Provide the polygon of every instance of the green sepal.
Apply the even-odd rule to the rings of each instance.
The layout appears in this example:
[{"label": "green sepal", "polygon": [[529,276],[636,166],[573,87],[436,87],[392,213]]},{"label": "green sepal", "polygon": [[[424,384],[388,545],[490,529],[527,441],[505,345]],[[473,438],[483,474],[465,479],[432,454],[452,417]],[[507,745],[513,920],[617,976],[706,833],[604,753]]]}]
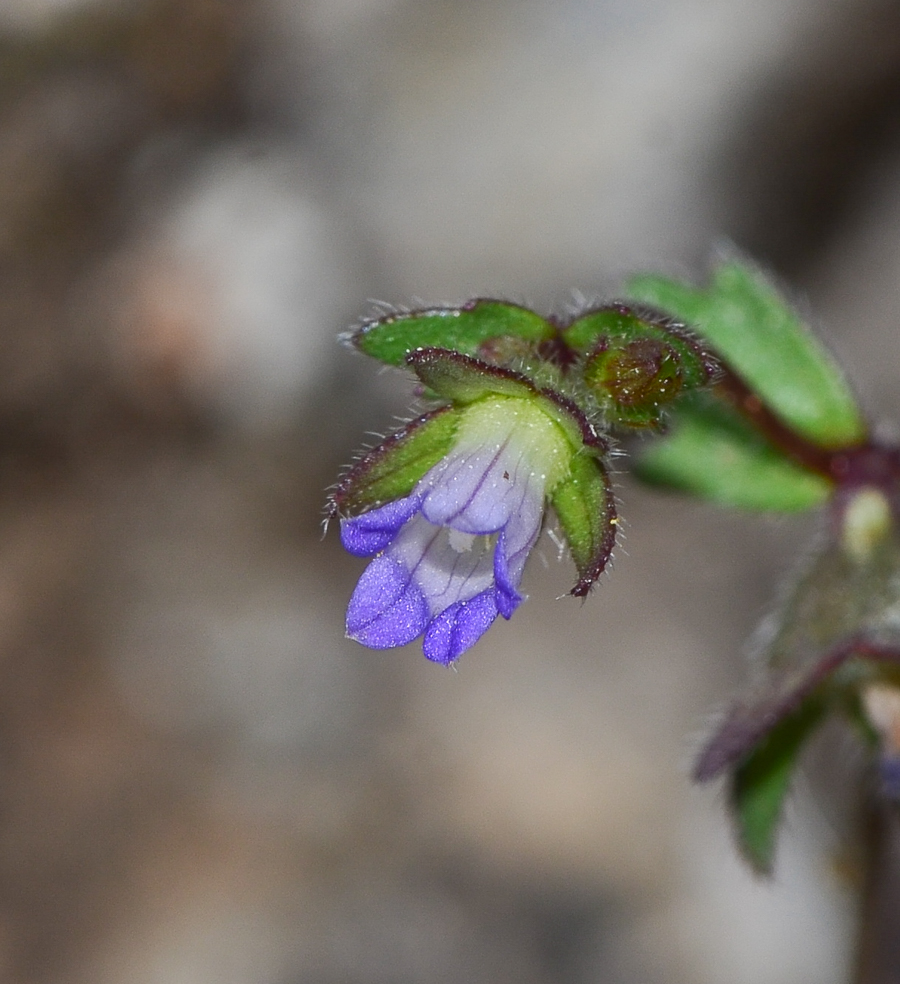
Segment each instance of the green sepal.
[{"label": "green sepal", "polygon": [[357,514],[409,495],[420,479],[449,452],[453,444],[460,414],[448,405],[417,418],[361,457],[340,481],[331,497],[330,512],[332,516]]},{"label": "green sepal", "polygon": [[824,716],[824,702],[819,696],[811,696],[791,714],[781,720],[734,770],[730,780],[730,798],[733,807],[736,837],[742,853],[751,866],[760,874],[770,874],[774,857],[779,823],[782,817],[784,803],[802,746]]},{"label": "green sepal", "polygon": [[709,288],[697,288],[659,276],[645,275],[632,279],[626,288],[629,297],[671,313],[698,330],[716,351],[787,425],[823,448],[837,448],[861,442],[866,437],[866,427],[855,400],[839,368],[791,308],[757,269],[731,260],[715,269]]},{"label": "green sepal", "polygon": [[767,442],[731,408],[699,395],[680,405],[671,431],[658,441],[651,444],[639,454],[633,471],[648,484],[676,489],[722,505],[761,511],[796,512],[816,507],[826,502],[833,489],[824,477],[800,467]]},{"label": "green sepal", "polygon": [[391,365],[402,365],[410,353],[423,348],[436,348],[450,349],[474,356],[479,354],[484,346],[498,345],[503,352],[508,346],[497,341],[505,339],[517,339],[534,346],[555,336],[555,330],[548,321],[527,308],[511,303],[487,299],[476,299],[460,307],[438,307],[408,312],[390,314],[367,321],[346,336],[347,340],[362,352]]},{"label": "green sepal", "polygon": [[534,394],[535,388],[529,379],[521,373],[489,364],[454,351],[438,348],[428,348],[411,353],[405,361],[427,388],[438,396],[460,405],[466,405],[490,394],[518,397],[528,397]]},{"label": "green sepal", "polygon": [[583,598],[606,566],[615,543],[617,520],[614,498],[608,475],[601,461],[587,452],[573,456],[568,476],[554,490],[551,502],[575,563],[579,578],[571,594]]}]

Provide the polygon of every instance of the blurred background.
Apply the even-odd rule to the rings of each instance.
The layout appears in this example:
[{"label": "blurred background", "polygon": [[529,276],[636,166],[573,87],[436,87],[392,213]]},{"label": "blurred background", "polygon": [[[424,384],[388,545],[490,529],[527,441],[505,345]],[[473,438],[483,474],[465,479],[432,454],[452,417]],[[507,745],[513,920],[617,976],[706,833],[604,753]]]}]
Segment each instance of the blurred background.
[{"label": "blurred background", "polygon": [[690,758],[711,717],[746,676],[746,642],[814,530],[814,521],[735,516],[645,491],[617,476],[626,530],[611,573],[585,605],[563,597],[574,575],[547,539],[524,578],[530,601],[449,672],[424,660],[417,646],[373,653],[343,639],[343,609],[363,566],[320,530],[326,488],[352,453],[410,409],[410,384],[339,347],[336,335],[381,302],[456,302],[485,293],[560,311],[579,299],[612,298],[624,274],[650,268],[702,279],[714,248],[731,242],[781,276],[844,363],[875,421],[900,420],[900,333],[900,5],[873,0],[88,0],[4,0],[0,5],[0,979],[18,984],[588,984],[836,984],[847,976],[854,929],[853,867],[844,854],[847,818],[833,780],[852,782],[857,753],[839,734],[821,746],[791,810],[774,883],[755,882],[735,860],[718,792],[689,784]]}]

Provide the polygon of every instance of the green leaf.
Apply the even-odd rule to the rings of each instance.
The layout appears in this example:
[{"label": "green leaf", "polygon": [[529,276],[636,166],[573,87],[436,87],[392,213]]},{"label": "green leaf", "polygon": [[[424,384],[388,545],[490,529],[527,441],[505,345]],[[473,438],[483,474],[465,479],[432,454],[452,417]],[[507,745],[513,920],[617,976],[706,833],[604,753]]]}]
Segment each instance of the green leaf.
[{"label": "green leaf", "polygon": [[678,407],[671,432],[641,452],[633,471],[648,484],[667,487],[693,494],[721,505],[764,511],[793,512],[814,508],[827,501],[832,488],[826,479],[795,464],[767,442],[733,410],[712,400],[696,397]]},{"label": "green leaf", "polygon": [[551,501],[578,570],[579,579],[571,594],[580,597],[585,596],[606,565],[615,543],[617,522],[614,498],[608,476],[603,465],[597,458],[585,453],[573,456],[568,477],[556,487]]},{"label": "green leaf", "polygon": [[824,709],[821,699],[812,696],[792,714],[778,723],[735,770],[731,779],[731,795],[738,842],[744,856],[758,873],[770,873],[774,859],[777,831],[792,776],[803,744],[823,717]]},{"label": "green leaf", "polygon": [[758,270],[731,260],[718,267],[707,290],[654,275],[637,276],[628,285],[628,296],[675,315],[696,329],[786,424],[821,447],[834,448],[858,443],[866,437],[866,427],[855,400],[837,365],[793,311]]},{"label": "green leaf", "polygon": [[460,414],[448,406],[421,416],[371,450],[358,460],[338,484],[331,498],[331,516],[359,513],[409,495],[420,479],[449,452],[454,440]]},{"label": "green leaf", "polygon": [[476,356],[483,345],[496,339],[513,338],[535,345],[554,336],[556,331],[546,320],[529,309],[511,303],[479,298],[460,307],[439,307],[405,313],[395,313],[368,321],[347,336],[349,341],[362,352],[391,365],[402,365],[410,353],[423,348],[445,348]]}]

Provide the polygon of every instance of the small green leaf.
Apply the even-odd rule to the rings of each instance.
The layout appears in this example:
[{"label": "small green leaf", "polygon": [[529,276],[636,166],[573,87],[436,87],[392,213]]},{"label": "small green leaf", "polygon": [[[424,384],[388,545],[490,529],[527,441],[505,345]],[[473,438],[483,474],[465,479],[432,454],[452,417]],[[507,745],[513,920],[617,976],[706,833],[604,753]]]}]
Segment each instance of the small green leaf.
[{"label": "small green leaf", "polygon": [[505,338],[519,339],[534,345],[554,337],[556,331],[545,319],[528,309],[511,303],[479,298],[460,307],[434,308],[404,313],[391,314],[368,321],[347,336],[349,341],[362,352],[391,365],[402,365],[410,353],[423,348],[445,348],[476,356],[483,345]]},{"label": "small green leaf", "polygon": [[777,831],[792,776],[803,744],[823,717],[824,709],[822,700],[812,696],[792,714],[778,723],[735,770],[731,779],[731,801],[733,806],[737,838],[742,852],[756,872],[768,874],[771,870],[775,851]]},{"label": "small green leaf", "polygon": [[831,486],[826,479],[795,464],[761,437],[734,410],[710,400],[695,398],[680,405],[670,433],[641,452],[634,469],[637,476],[649,484],[677,489],[723,505],[762,511],[794,512],[813,508],[824,503],[831,493]]},{"label": "small green leaf", "polygon": [[836,364],[794,312],[758,270],[731,260],[718,267],[707,290],[649,274],[635,278],[628,284],[628,296],[666,311],[692,325],[787,425],[822,447],[833,448],[859,443],[866,437],[866,427],[853,395]]},{"label": "small green leaf", "polygon": [[460,415],[447,405],[418,418],[374,448],[357,461],[339,483],[331,498],[331,515],[348,515],[366,511],[410,494],[420,479],[449,452],[454,440]]},{"label": "small green leaf", "polygon": [[614,498],[608,476],[603,465],[597,458],[585,453],[573,456],[568,477],[556,487],[552,497],[552,504],[570,549],[580,578],[571,593],[579,597],[585,596],[606,565],[615,543],[617,522]]}]

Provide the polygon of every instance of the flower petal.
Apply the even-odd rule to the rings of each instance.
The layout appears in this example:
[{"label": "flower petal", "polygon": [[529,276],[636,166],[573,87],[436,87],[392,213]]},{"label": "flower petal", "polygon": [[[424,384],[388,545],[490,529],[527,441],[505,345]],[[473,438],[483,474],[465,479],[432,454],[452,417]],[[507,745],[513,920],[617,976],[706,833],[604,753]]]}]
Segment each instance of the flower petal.
[{"label": "flower petal", "polygon": [[374,558],[363,573],[348,605],[346,624],[347,636],[371,648],[381,649],[399,646],[412,641],[425,631],[430,615],[426,600],[407,569],[386,553]]},{"label": "flower petal", "polygon": [[523,482],[541,502],[548,488],[554,488],[567,472],[572,450],[563,430],[540,406],[524,399],[496,396],[485,398],[466,408],[458,424],[456,445],[449,455],[425,475],[418,488],[425,491],[421,512],[432,524],[449,526],[462,532],[485,534],[497,532],[504,528],[521,505]]},{"label": "flower petal", "polygon": [[458,602],[446,609],[432,621],[427,630],[423,642],[423,652],[428,659],[444,664],[449,664],[474,645],[487,630],[496,618],[498,611],[493,591],[489,589],[466,601]]},{"label": "flower petal", "polygon": [[414,493],[413,495],[400,499],[352,518],[341,519],[341,538],[344,548],[350,553],[356,556],[370,556],[386,548],[395,537],[403,525],[417,512],[422,495]]},{"label": "flower petal", "polygon": [[425,599],[431,616],[436,616],[457,602],[466,601],[492,586],[493,574],[490,544],[482,538],[468,538],[443,527],[434,526],[421,516],[415,516],[401,531],[388,549],[388,554],[405,568]]},{"label": "flower petal", "polygon": [[516,508],[512,511],[509,521],[498,537],[493,564],[498,610],[507,620],[523,599],[518,589],[527,558],[539,535],[543,519],[544,504],[543,497],[543,482],[534,475],[530,475],[519,485],[519,500]]},{"label": "flower petal", "polygon": [[448,525],[462,532],[477,534],[495,533],[507,523],[517,494],[514,486],[521,458],[513,459],[504,445],[498,446],[481,446],[468,453],[457,453],[447,458],[427,475],[423,483],[431,486],[422,503],[423,516],[436,525]]}]

